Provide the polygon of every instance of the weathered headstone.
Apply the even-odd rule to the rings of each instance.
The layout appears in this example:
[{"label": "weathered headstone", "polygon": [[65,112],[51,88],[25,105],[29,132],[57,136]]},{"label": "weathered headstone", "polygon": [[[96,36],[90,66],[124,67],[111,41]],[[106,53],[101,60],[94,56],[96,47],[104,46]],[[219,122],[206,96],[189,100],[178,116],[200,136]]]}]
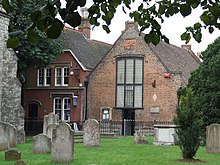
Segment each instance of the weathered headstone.
[{"label": "weathered headstone", "polygon": [[88,121],[87,119],[83,125],[83,142],[84,146],[89,147],[99,147],[100,145],[100,139],[99,124],[97,120],[93,119],[88,119]]},{"label": "weathered headstone", "polygon": [[33,137],[32,148],[33,153],[50,153],[51,149],[51,139],[45,135],[43,134],[39,134]]},{"label": "weathered headstone", "polygon": [[176,126],[177,125],[171,125],[161,124],[157,124],[159,125],[154,125],[154,140],[153,144],[158,145],[174,145],[175,143],[175,138],[177,138],[176,131],[175,132]]},{"label": "weathered headstone", "polygon": [[72,161],[74,156],[74,132],[71,128],[67,123],[61,123],[56,127],[57,128],[53,130],[51,148],[51,152],[52,162],[54,162],[67,163]]},{"label": "weathered headstone", "polygon": [[21,159],[21,152],[19,151],[15,148],[10,148],[10,149],[5,151],[5,160],[8,161],[13,160],[17,160]]},{"label": "weathered headstone", "polygon": [[13,164],[16,165],[26,165],[26,162],[23,160],[18,160]]},{"label": "weathered headstone", "polygon": [[134,138],[134,143],[137,144],[147,144],[148,142],[145,136],[142,132],[138,131],[136,133],[135,131]]},{"label": "weathered headstone", "polygon": [[15,127],[17,131],[17,143],[23,143],[25,142],[24,121],[24,110],[22,106],[21,105],[21,84],[17,77],[17,62],[18,58],[17,58],[15,53],[12,49],[8,49],[6,44],[8,37],[8,33],[9,17],[6,13],[1,4],[0,5],[0,59],[0,121],[10,123],[15,126]]},{"label": "weathered headstone", "polygon": [[43,132],[43,134],[47,134],[47,128],[50,124],[54,124],[58,123],[59,118],[58,115],[55,114],[51,112],[52,113],[48,113],[50,114],[44,116]]},{"label": "weathered headstone", "polygon": [[54,128],[55,130],[58,124],[50,124],[47,128],[47,130],[46,135],[50,138],[52,139],[52,135]]},{"label": "weathered headstone", "polygon": [[0,151],[7,150],[7,149],[16,147],[17,141],[16,128],[12,125],[8,123],[2,122],[0,120]]},{"label": "weathered headstone", "polygon": [[211,125],[206,127],[206,152],[211,153],[220,153],[220,125],[218,124],[211,124]]}]

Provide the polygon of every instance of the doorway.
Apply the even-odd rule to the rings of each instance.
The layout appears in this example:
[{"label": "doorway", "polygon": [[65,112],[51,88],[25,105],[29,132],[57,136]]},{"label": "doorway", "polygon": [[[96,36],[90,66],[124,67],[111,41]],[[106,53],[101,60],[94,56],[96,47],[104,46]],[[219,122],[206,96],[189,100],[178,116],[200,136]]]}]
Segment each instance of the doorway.
[{"label": "doorway", "polygon": [[38,113],[38,104],[35,104],[33,103],[28,105],[28,109],[27,118],[25,118],[25,122],[26,134],[30,135],[34,135],[34,134],[38,133],[40,128],[39,129]]},{"label": "doorway", "polygon": [[135,129],[134,130],[135,126],[135,110],[129,110],[125,109],[124,111],[123,109],[122,119],[123,123],[122,124],[122,134],[126,136],[129,135],[134,135]]}]

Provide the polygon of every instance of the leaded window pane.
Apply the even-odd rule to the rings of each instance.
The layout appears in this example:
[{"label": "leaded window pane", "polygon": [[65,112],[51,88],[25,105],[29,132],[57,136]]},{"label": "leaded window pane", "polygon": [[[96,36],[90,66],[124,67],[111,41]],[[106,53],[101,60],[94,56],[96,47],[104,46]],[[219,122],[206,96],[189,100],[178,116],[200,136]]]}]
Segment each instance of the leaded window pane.
[{"label": "leaded window pane", "polygon": [[118,60],[117,71],[117,83],[124,83],[124,69],[125,71],[124,67],[125,61],[123,60],[119,61]]},{"label": "leaded window pane", "polygon": [[133,84],[134,69],[134,59],[127,59],[126,62],[126,84]]},{"label": "leaded window pane", "polygon": [[117,86],[117,107],[124,107],[124,86]]},{"label": "leaded window pane", "polygon": [[138,85],[140,86],[135,86],[135,92],[134,99],[135,97],[134,103],[134,107],[142,107],[142,85]]},{"label": "leaded window pane", "polygon": [[135,83],[138,84],[136,83],[141,84],[142,84],[142,78],[143,72],[142,74],[143,66],[143,61],[140,59],[136,59],[135,62]]}]

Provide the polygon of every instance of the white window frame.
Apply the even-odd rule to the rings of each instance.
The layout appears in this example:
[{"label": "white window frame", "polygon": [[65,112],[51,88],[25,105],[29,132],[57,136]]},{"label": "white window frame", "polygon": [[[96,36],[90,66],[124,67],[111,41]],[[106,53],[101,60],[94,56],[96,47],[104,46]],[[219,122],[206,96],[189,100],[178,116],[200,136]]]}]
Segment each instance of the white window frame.
[{"label": "white window frame", "polygon": [[[51,68],[49,67],[46,68],[38,69],[37,80],[37,86],[50,86],[51,84]],[[40,76],[43,80],[43,84],[40,84],[40,80],[39,82]],[[47,80],[47,79],[49,77],[50,79],[49,84]],[[42,71],[43,75],[40,75],[40,71]]]},{"label": "white window frame", "polygon": [[[103,106],[105,107],[101,107],[100,110],[100,121],[103,120],[112,120],[112,108],[111,108],[107,106]],[[109,117],[108,119],[104,119],[103,116],[104,111],[108,111]]]},{"label": "white window frame", "polygon": [[[63,67],[56,67],[55,70],[55,86],[68,86],[69,82],[69,67],[65,66]],[[57,70],[60,69],[61,69],[61,75],[58,77],[61,78],[61,80],[60,84],[58,83],[57,82],[58,78],[57,72],[58,74]],[[67,77],[68,83],[65,83],[65,80]]]},{"label": "white window frame", "polygon": [[[71,118],[70,119],[71,107],[71,99],[68,97],[55,97],[54,100],[54,104],[53,113],[56,114],[56,110],[60,110],[61,112],[60,116],[59,114],[58,117],[59,115],[59,120],[66,122],[70,122]],[[56,108],[56,104],[57,104],[56,100],[60,100],[61,102],[61,109],[54,109]],[[65,112],[69,112],[69,116],[68,119],[65,119]],[[67,107],[66,109],[65,103],[66,103],[65,101],[69,102],[67,106]]]}]

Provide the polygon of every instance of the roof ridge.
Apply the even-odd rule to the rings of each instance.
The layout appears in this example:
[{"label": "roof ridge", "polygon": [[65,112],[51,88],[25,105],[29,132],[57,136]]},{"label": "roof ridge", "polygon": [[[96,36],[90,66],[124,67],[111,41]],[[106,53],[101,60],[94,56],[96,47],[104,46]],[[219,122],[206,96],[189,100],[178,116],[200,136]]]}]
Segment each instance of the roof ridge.
[{"label": "roof ridge", "polygon": [[96,43],[104,44],[110,46],[111,46],[113,45],[102,41],[92,39],[91,41],[98,42]]}]

